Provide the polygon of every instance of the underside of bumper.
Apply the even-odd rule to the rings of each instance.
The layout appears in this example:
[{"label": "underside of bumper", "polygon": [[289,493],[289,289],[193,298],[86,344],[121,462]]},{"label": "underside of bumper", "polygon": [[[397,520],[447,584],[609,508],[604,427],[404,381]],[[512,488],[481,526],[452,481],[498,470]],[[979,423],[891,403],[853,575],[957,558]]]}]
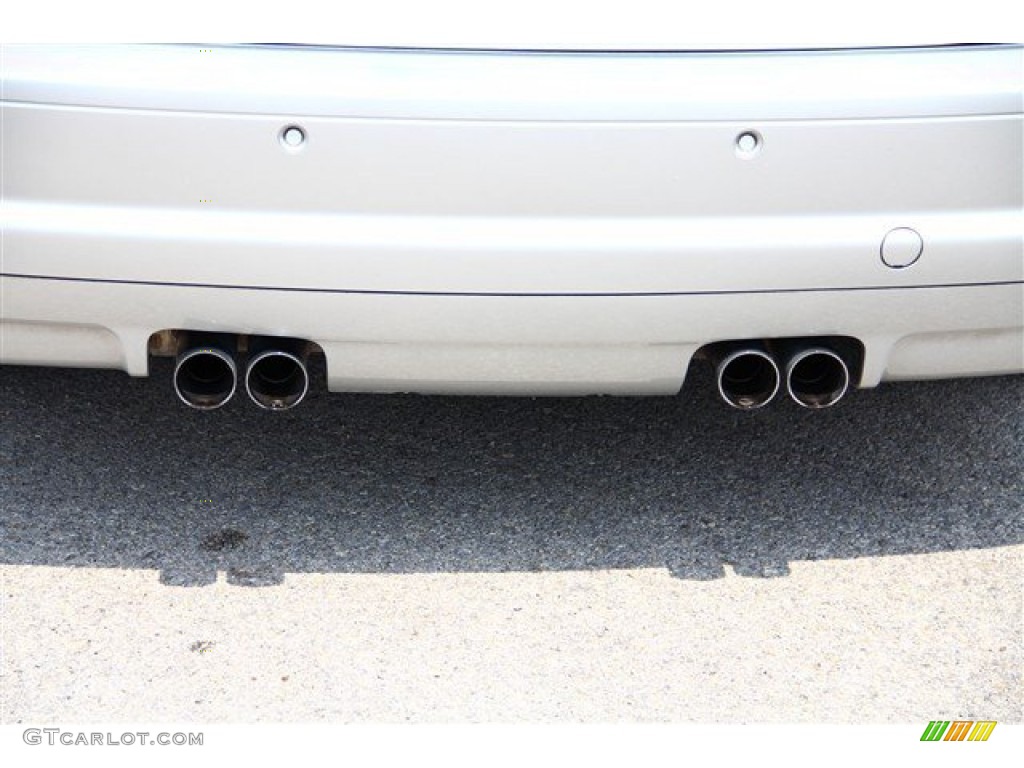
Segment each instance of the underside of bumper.
[{"label": "underside of bumper", "polygon": [[844,335],[860,340],[866,349],[859,386],[873,386],[885,379],[920,379],[1024,372],[1024,340],[1020,320],[1024,289],[1019,285],[847,292],[815,292],[670,296],[592,296],[588,297],[401,295],[131,285],[7,278],[3,285],[5,307],[12,317],[3,324],[6,362],[121,368],[137,376],[148,373],[148,341],[155,328],[200,328],[312,339],[326,355],[329,388],[336,391],[509,394],[673,394],[679,390],[693,355],[712,340]]},{"label": "underside of bumper", "polygon": [[4,48],[1,362],[111,367],[146,376],[153,335],[170,330],[304,339],[323,351],[333,390],[554,394],[678,392],[692,358],[710,345],[745,340],[844,337],[864,347],[856,382],[1024,372],[1024,137],[1021,102],[1024,49],[1017,47],[775,54],[536,54],[120,46],[93,48]]}]

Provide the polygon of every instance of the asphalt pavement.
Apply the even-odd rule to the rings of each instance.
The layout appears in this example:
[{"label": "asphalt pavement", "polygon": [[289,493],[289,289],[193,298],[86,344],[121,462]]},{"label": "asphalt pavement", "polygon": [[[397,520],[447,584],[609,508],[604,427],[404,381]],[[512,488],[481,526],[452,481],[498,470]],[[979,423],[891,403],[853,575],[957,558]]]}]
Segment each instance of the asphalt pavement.
[{"label": "asphalt pavement", "polygon": [[240,396],[216,413],[190,411],[172,395],[166,362],[146,380],[118,372],[7,367],[0,369],[0,560],[3,605],[2,722],[587,721],[923,723],[940,717],[1021,722],[1024,660],[1024,377],[891,384],[853,393],[834,409],[814,414],[782,401],[754,414],[732,411],[717,401],[708,370],[696,370],[678,398],[496,398],[344,395],[317,391],[290,413],[263,413]]}]

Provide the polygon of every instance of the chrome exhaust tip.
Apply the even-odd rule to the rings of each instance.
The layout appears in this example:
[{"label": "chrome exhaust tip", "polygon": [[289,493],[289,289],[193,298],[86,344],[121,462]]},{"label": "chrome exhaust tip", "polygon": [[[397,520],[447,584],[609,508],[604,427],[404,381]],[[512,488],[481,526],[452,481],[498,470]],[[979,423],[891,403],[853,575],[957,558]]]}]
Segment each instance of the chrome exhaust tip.
[{"label": "chrome exhaust tip", "polygon": [[245,378],[246,391],[251,399],[262,408],[270,410],[287,410],[299,404],[307,394],[309,386],[309,373],[303,357],[282,349],[270,348],[258,353],[248,363]]},{"label": "chrome exhaust tip", "polygon": [[849,389],[850,379],[849,369],[842,357],[833,351],[825,348],[814,347],[797,352],[788,361],[786,371],[786,383],[789,396],[797,403],[805,408],[818,409],[830,407],[840,401]]},{"label": "chrome exhaust tip", "polygon": [[237,369],[233,357],[226,351],[217,346],[208,345],[191,347],[178,355],[175,366],[173,378],[174,388],[177,395],[187,406],[202,410],[213,410],[226,404],[234,394],[237,386]]},{"label": "chrome exhaust tip", "polygon": [[717,365],[716,375],[719,394],[726,403],[735,408],[745,410],[753,410],[767,405],[775,396],[780,388],[781,380],[779,368],[772,356],[762,350],[751,348],[745,348],[733,352],[724,357]]}]

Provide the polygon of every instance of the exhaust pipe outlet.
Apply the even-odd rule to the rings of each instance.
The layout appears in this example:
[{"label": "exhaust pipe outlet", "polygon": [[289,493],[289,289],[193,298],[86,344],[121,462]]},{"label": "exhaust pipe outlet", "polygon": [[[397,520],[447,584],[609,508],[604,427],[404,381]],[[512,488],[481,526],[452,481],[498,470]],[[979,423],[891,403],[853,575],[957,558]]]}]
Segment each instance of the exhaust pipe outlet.
[{"label": "exhaust pipe outlet", "polygon": [[173,378],[174,388],[177,395],[183,402],[193,408],[204,410],[213,410],[226,404],[234,394],[237,384],[237,368],[232,355],[219,345],[211,344],[190,347],[177,356]]},{"label": "exhaust pipe outlet", "polygon": [[269,410],[287,410],[299,404],[307,394],[309,386],[309,375],[305,360],[306,355],[301,351],[275,347],[268,347],[259,351],[251,358],[246,370],[245,381],[246,390],[252,400],[260,407]]},{"label": "exhaust pipe outlet", "polygon": [[767,405],[775,396],[780,388],[781,380],[779,368],[772,356],[763,350],[752,348],[745,348],[733,352],[724,357],[718,364],[716,374],[719,394],[726,403],[735,408],[745,410],[753,410]]},{"label": "exhaust pipe outlet", "polygon": [[848,392],[850,377],[848,366],[840,355],[826,348],[808,348],[794,354],[788,361],[786,372],[787,389],[791,398],[801,406],[813,409],[827,408],[836,404]]}]

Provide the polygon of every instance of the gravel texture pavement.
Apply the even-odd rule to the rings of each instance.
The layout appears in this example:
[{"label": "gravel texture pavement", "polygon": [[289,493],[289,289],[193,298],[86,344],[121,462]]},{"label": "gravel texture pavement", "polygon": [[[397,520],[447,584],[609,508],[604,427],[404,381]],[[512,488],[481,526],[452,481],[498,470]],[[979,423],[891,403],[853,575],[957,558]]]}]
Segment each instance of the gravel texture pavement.
[{"label": "gravel texture pavement", "polygon": [[168,366],[161,362],[147,381],[111,371],[0,368],[0,568],[2,572],[2,722],[466,721],[907,722],[963,718],[1021,722],[1024,660],[1024,377],[888,385],[852,394],[836,408],[815,414],[781,401],[755,414],[731,411],[715,399],[709,371],[695,370],[679,398],[514,399],[317,394],[290,413],[262,413],[240,396],[218,413],[188,411],[170,392]]}]

